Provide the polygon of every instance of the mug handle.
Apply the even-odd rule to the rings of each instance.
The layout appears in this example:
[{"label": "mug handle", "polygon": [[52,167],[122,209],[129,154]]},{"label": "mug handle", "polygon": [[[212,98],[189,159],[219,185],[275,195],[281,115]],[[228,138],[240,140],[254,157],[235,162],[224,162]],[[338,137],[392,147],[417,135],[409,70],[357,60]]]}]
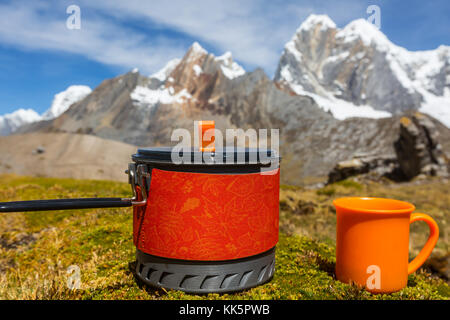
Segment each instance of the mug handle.
[{"label": "mug handle", "polygon": [[430,230],[430,234],[427,241],[425,245],[419,253],[408,265],[408,274],[415,272],[427,259],[431,253],[437,242],[439,235],[439,229],[437,224],[433,218],[426,214],[422,213],[412,213],[410,219],[410,224],[416,221],[422,221],[426,222]]}]

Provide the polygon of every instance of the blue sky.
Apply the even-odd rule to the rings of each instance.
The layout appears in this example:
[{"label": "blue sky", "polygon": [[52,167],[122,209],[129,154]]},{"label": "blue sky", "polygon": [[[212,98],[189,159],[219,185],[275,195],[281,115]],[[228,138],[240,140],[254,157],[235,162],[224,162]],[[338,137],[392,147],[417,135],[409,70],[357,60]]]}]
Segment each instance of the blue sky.
[{"label": "blue sky", "polygon": [[[398,0],[378,1],[341,0],[337,1],[237,0],[220,1],[212,0],[157,0],[149,1],[127,0],[88,0],[12,1],[0,0],[0,114],[8,113],[20,108],[32,108],[41,113],[49,107],[54,95],[72,84],[83,84],[95,88],[104,79],[113,77],[137,67],[143,75],[148,75],[162,68],[171,58],[182,57],[193,41],[197,41],[207,50],[217,55],[231,50],[235,59],[249,71],[261,66],[269,76],[273,75],[284,45],[292,36],[303,20],[312,13],[329,15],[340,28],[355,19],[368,17],[366,10],[369,5],[378,5],[381,10],[381,29],[391,41],[410,50],[421,50],[434,49],[442,44],[450,46],[450,1],[402,1]],[[74,4],[81,8],[81,30],[71,30],[66,27],[67,7]]]}]

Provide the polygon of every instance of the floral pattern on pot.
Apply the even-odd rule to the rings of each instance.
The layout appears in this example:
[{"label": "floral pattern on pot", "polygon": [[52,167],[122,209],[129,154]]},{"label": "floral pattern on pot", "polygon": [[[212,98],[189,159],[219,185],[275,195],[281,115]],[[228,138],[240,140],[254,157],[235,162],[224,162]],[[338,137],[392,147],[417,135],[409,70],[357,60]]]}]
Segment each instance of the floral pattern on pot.
[{"label": "floral pattern on pot", "polygon": [[187,260],[216,261],[243,258],[264,252],[275,246],[278,241],[279,207],[279,168],[272,174],[218,174],[179,172],[153,169],[147,206],[134,208],[134,244],[140,251],[161,257]]}]

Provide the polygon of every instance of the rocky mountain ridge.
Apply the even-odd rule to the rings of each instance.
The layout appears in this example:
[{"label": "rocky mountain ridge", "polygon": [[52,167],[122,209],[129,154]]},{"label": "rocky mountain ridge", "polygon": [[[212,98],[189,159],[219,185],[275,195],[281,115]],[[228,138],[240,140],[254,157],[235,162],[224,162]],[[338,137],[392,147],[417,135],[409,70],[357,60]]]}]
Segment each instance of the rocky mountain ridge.
[{"label": "rocky mountain ridge", "polygon": [[394,44],[374,25],[363,19],[353,21],[341,29],[326,15],[311,15],[300,26],[292,38],[285,46],[274,79],[278,86],[291,93],[312,96],[325,111],[330,110],[336,118],[341,119],[356,116],[367,116],[375,118],[387,117],[393,114],[399,114],[407,110],[417,110],[435,117],[450,127],[450,46],[441,46],[435,50],[411,52]]}]

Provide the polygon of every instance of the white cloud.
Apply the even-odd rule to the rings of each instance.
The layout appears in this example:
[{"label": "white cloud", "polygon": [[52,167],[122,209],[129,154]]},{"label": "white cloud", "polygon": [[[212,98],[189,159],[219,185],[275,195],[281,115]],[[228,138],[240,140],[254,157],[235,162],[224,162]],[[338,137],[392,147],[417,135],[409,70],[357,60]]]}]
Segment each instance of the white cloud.
[{"label": "white cloud", "polygon": [[[66,14],[42,14],[42,11],[53,10],[48,5],[33,2],[27,5],[14,3],[14,5],[0,5],[0,42],[29,50],[56,50],[83,55],[91,59],[104,63],[130,68],[136,67],[144,71],[156,70],[166,63],[168,59],[184,55],[185,48],[171,40],[158,38],[149,42],[144,35],[126,27],[98,17],[87,19],[82,19],[82,28],[78,30],[68,30],[65,24]],[[60,12],[65,13],[64,7]]]},{"label": "white cloud", "polygon": [[[110,0],[79,0],[82,21],[81,30],[67,30],[65,21],[68,16],[65,11],[68,2],[26,2],[16,1],[0,5],[0,42],[31,49],[60,50],[83,55],[99,62],[131,68],[137,67],[145,73],[151,73],[161,68],[170,59],[182,56],[187,48],[187,44],[182,44],[169,37],[154,37],[145,31],[156,24],[163,29],[174,30],[185,34],[216,49],[218,54],[229,50],[237,60],[249,66],[261,66],[271,74],[276,67],[281,50],[303,20],[312,12],[326,12],[339,24],[365,14],[365,7],[355,0],[346,0],[345,5],[340,2],[329,2],[325,4],[318,4],[314,1],[286,1],[230,0],[226,1],[214,0],[199,0],[195,1],[177,0],[166,1]],[[126,26],[130,21],[141,27],[140,30]]]},{"label": "white cloud", "polygon": [[247,65],[264,67],[270,74],[276,67],[280,53],[285,43],[290,39],[297,28],[308,15],[314,12],[326,12],[338,23],[345,23],[354,18],[365,14],[365,6],[359,2],[352,0],[336,2],[319,3],[315,1],[286,1],[230,0],[226,1],[216,0],[199,0],[195,1],[175,0],[167,1],[111,0],[89,1],[85,0],[84,5],[103,10],[122,19],[137,18],[146,18],[167,27],[173,28],[214,46],[221,52],[232,51],[235,58]]}]

